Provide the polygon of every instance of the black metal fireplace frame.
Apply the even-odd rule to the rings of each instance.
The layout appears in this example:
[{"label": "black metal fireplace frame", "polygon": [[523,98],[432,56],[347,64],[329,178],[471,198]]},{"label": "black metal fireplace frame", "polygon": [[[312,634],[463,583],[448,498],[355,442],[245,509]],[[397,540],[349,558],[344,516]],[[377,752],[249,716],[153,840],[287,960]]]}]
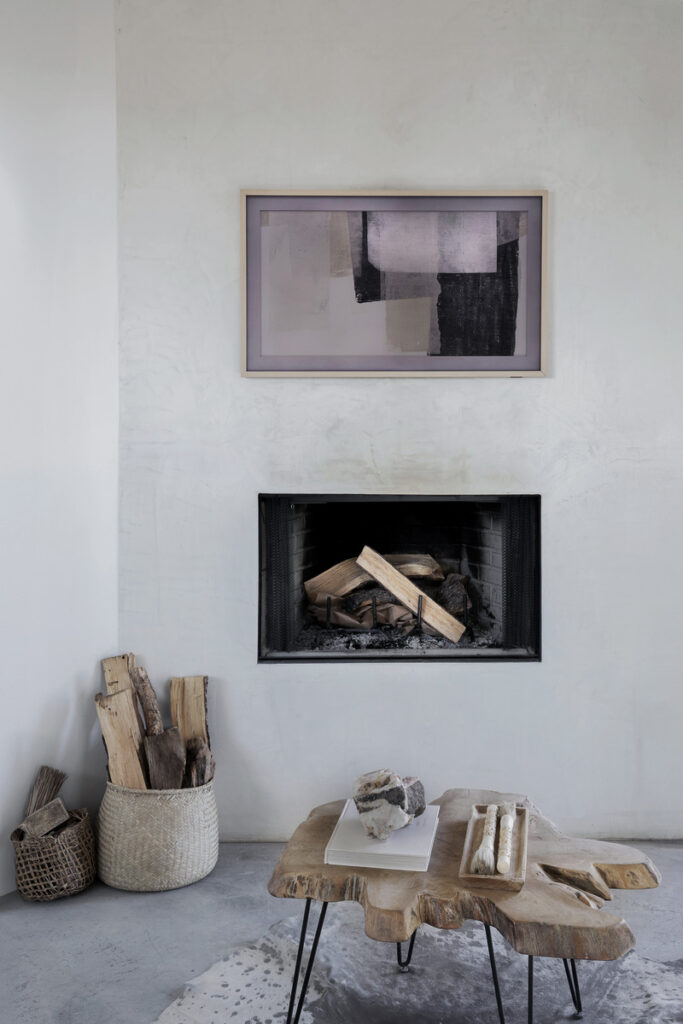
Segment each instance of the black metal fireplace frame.
[{"label": "black metal fireplace frame", "polygon": [[[340,493],[265,493],[258,494],[259,540],[258,618],[258,663],[375,662],[435,662],[495,663],[504,662],[540,662],[542,658],[541,543],[540,494],[464,494],[452,495]],[[519,529],[522,524],[514,512],[521,510],[521,502],[534,502],[537,514],[533,523],[532,535],[526,539],[534,548],[534,572],[525,582],[526,592],[520,595],[534,609],[534,650],[520,647],[464,648],[462,654],[451,649],[422,651],[401,650],[400,654],[379,650],[366,650],[338,652],[302,651],[286,651],[268,646],[264,597],[269,598],[271,606],[276,596],[273,592],[281,583],[272,572],[265,580],[263,569],[267,540],[265,524],[265,507],[277,499],[289,505],[304,504],[382,502],[497,502],[509,504],[511,513],[506,516],[506,530]],[[282,532],[276,543],[285,549],[290,541],[282,523]],[[271,523],[270,543],[273,542]]]}]

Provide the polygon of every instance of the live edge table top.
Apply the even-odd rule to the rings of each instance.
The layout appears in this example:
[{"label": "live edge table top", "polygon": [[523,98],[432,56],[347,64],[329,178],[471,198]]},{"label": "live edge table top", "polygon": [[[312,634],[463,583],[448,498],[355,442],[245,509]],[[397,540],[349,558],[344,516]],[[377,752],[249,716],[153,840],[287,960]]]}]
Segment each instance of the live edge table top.
[{"label": "live edge table top", "polygon": [[[276,897],[310,898],[326,902],[354,900],[364,907],[366,935],[379,941],[405,942],[422,922],[442,929],[458,929],[468,918],[494,926],[515,950],[522,954],[580,959],[614,960],[634,947],[634,937],[625,921],[601,909],[611,897],[610,889],[647,889],[658,885],[661,877],[652,862],[635,848],[615,843],[566,837],[524,796],[483,790],[451,789],[433,803],[440,805],[439,824],[427,873],[325,865],[323,852],[345,803],[338,800],[315,808],[293,834],[270,879],[269,892]],[[530,808],[526,881],[520,892],[504,892],[469,882],[465,885],[458,876],[466,829],[473,804],[501,803],[513,800]]]}]

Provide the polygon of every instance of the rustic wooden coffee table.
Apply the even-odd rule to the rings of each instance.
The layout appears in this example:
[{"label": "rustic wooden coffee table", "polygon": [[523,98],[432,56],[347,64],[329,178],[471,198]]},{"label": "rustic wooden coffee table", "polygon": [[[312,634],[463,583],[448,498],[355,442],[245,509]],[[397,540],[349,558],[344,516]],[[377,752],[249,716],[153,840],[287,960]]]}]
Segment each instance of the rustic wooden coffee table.
[{"label": "rustic wooden coffee table", "polygon": [[[370,938],[396,944],[399,969],[408,970],[418,927],[423,923],[444,929],[457,929],[468,919],[480,921],[485,927],[499,1021],[505,1023],[490,930],[494,926],[516,951],[528,956],[528,1024],[533,1020],[533,960],[535,956],[562,958],[577,1017],[583,1013],[575,960],[616,960],[635,946],[634,937],[625,921],[600,909],[611,898],[610,889],[647,889],[658,885],[661,877],[652,862],[636,849],[619,844],[566,837],[524,796],[480,790],[450,789],[436,803],[440,805],[439,825],[428,871],[420,873],[324,865],[324,850],[345,801],[337,801],[315,808],[290,839],[270,879],[269,892],[275,897],[305,898],[306,902],[286,1024],[299,1022],[328,904],[353,899],[365,908],[365,931]],[[465,886],[458,876],[463,843],[472,804],[504,803],[513,800],[530,808],[526,881],[520,892],[505,892],[470,882]],[[296,997],[312,900],[322,904],[298,1001]],[[401,944],[410,939],[407,955],[403,957]]]}]

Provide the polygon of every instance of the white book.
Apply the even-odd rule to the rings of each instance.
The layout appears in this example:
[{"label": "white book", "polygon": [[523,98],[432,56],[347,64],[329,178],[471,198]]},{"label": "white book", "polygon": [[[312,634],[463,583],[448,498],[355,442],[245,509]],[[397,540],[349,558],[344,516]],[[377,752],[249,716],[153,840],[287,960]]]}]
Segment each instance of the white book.
[{"label": "white book", "polygon": [[428,805],[424,813],[414,819],[410,825],[392,832],[386,840],[380,841],[367,835],[353,800],[348,799],[325,849],[324,863],[334,865],[353,866],[394,870],[427,871],[438,823],[439,805]]}]

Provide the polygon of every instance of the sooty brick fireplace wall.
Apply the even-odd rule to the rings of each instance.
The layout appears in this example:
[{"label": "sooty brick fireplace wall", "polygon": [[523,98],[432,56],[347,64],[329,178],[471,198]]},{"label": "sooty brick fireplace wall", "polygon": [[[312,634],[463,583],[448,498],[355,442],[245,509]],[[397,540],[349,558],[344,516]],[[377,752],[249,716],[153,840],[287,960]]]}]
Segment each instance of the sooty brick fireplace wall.
[{"label": "sooty brick fireplace wall", "polygon": [[[398,495],[322,495],[273,494],[259,496],[260,546],[259,659],[263,661],[302,660],[363,660],[400,658],[454,660],[492,659],[540,660],[540,497],[536,495],[432,496]],[[411,555],[424,561],[414,572],[424,572],[411,582],[467,628],[457,644],[447,639],[405,608],[395,595],[372,579],[348,582],[348,588],[328,585],[327,576],[313,587],[305,584],[340,563],[357,575],[355,560],[365,545],[386,556]]]}]

